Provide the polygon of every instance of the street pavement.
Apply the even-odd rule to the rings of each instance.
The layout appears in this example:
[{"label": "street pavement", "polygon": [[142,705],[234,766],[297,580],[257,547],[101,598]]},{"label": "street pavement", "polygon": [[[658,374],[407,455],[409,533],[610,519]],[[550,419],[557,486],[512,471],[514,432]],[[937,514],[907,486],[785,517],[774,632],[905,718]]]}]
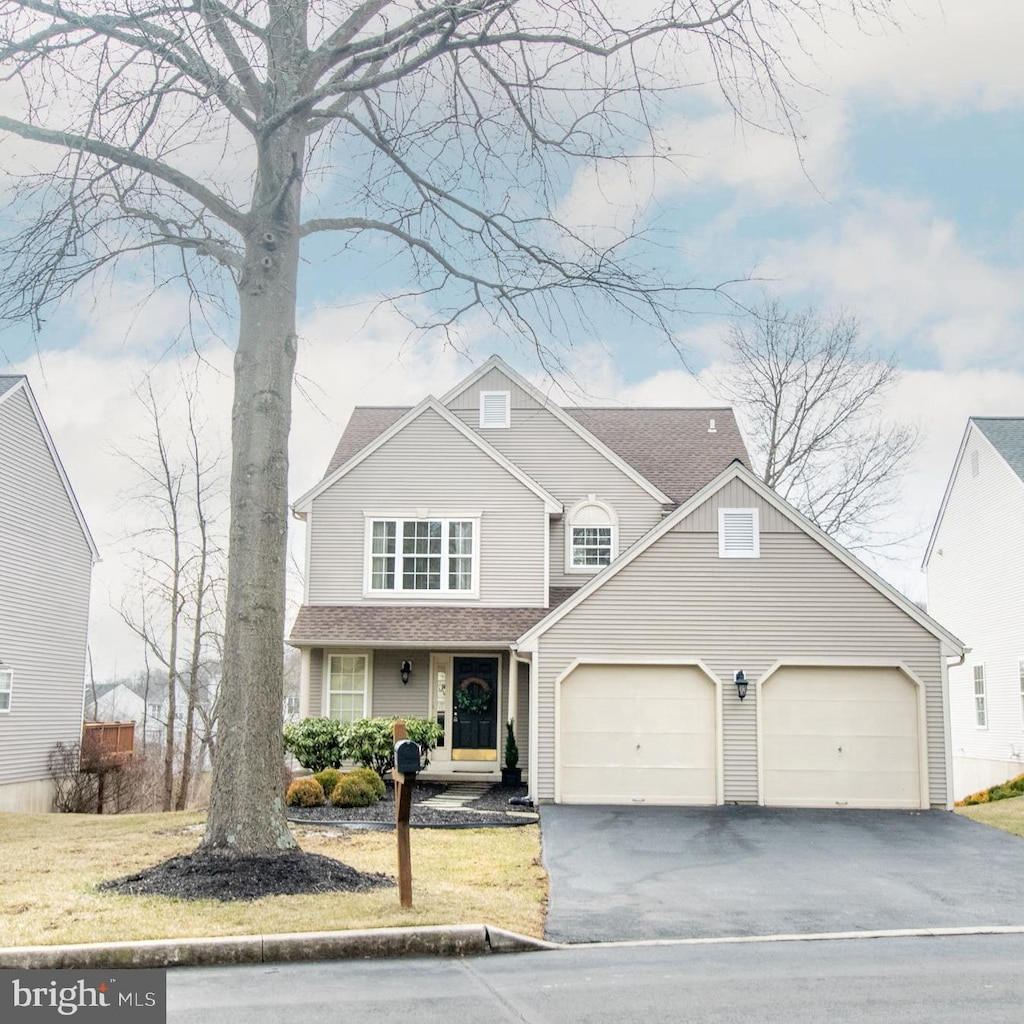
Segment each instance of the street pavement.
[{"label": "street pavement", "polygon": [[168,1024],[258,1024],[368,1022],[375,1024],[476,1024],[483,1019],[496,1024],[708,1024],[824,1024],[915,1024],[1019,1024],[1024,998],[1024,934],[952,937],[615,948],[580,948],[509,956],[172,969],[167,978]]},{"label": "street pavement", "polygon": [[733,806],[702,808],[549,806],[542,807],[543,860],[550,876],[550,890],[546,937],[555,942],[569,942],[814,933],[1024,924],[1024,885],[1020,885],[1023,840],[945,811],[788,810]]}]

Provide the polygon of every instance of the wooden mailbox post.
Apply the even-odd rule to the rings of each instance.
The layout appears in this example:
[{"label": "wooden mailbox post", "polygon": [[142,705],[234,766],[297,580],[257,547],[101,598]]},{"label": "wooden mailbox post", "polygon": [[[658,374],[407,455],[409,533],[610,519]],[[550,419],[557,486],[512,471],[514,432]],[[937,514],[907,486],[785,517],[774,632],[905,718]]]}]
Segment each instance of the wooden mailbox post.
[{"label": "wooden mailbox post", "polygon": [[399,720],[394,723],[393,730],[395,761],[392,776],[395,784],[396,830],[398,858],[400,905],[404,908],[412,908],[412,878],[410,840],[410,819],[412,795],[417,773],[420,767],[420,753],[418,744],[408,739],[405,721]]}]

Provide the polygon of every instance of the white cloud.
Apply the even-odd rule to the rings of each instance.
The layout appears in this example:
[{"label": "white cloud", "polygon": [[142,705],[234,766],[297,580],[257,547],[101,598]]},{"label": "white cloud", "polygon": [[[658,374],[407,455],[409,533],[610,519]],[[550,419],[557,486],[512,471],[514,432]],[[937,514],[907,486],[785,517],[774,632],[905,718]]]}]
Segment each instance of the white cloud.
[{"label": "white cloud", "polygon": [[875,194],[862,196],[862,205],[845,216],[836,232],[821,232],[806,239],[778,245],[763,267],[767,276],[777,279],[779,291],[815,289],[826,296],[828,303],[853,309],[866,327],[894,345],[908,339],[935,352],[944,367],[954,370],[974,362],[1004,358],[1011,366],[1021,359],[1019,340],[1024,311],[1024,268],[1000,267],[971,252],[953,223],[938,216],[928,203]]}]

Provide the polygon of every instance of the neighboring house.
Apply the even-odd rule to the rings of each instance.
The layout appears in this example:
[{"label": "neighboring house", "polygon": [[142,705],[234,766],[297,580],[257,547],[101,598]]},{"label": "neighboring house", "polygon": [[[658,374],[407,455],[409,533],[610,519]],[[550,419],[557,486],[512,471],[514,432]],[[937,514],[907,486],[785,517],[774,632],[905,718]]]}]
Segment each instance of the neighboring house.
[{"label": "neighboring house", "polygon": [[971,417],[968,422],[925,555],[929,612],[953,629],[970,649],[962,664],[950,667],[950,707],[955,798],[959,798],[1024,772],[1024,418]]},{"label": "neighboring house", "polygon": [[512,717],[534,800],[585,803],[712,804],[727,802],[830,807],[946,807],[950,804],[944,658],[961,653],[959,641],[810,524],[754,476],[731,409],[561,408],[495,357],[441,399],[427,398],[413,409],[356,408],[322,481],[295,502],[295,513],[307,523],[306,594],[289,639],[302,652],[301,713],[349,719],[369,715],[434,716],[446,731],[430,770],[497,772],[505,719]]},{"label": "neighboring house", "polygon": [[146,701],[124,682],[108,682],[94,686],[87,684],[85,690],[85,700],[84,717],[86,721],[103,722],[135,722],[138,731],[142,726],[146,711]]},{"label": "neighboring house", "polygon": [[80,741],[83,713],[83,696],[91,574],[98,553],[28,383],[24,376],[0,376],[0,810],[49,811],[52,805],[52,784],[47,771],[48,754],[58,741],[70,744]]}]

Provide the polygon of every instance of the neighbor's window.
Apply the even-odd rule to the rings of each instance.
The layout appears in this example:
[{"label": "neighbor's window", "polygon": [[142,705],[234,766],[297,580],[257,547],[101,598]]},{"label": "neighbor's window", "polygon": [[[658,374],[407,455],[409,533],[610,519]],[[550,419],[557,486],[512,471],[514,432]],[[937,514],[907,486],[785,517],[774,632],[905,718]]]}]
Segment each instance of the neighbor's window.
[{"label": "neighbor's window", "polygon": [[10,710],[13,685],[13,670],[8,668],[0,668],[0,712],[6,712]]},{"label": "neighbor's window", "polygon": [[595,572],[609,564],[617,555],[617,518],[613,508],[598,500],[595,495],[589,495],[568,511],[567,548],[566,569],[570,572]]},{"label": "neighbor's window", "polygon": [[985,665],[975,665],[973,669],[976,724],[979,728],[987,728],[987,704],[985,674]]},{"label": "neighbor's window", "polygon": [[371,520],[369,532],[369,590],[378,593],[428,593],[468,595],[476,590],[476,544],[477,524],[475,520],[437,519],[389,520]]},{"label": "neighbor's window", "polygon": [[755,508],[719,508],[719,553],[721,558],[759,558],[759,510]]},{"label": "neighbor's window", "polygon": [[351,722],[368,716],[367,697],[368,657],[364,654],[342,654],[328,656],[327,705],[327,717],[344,722]]}]

